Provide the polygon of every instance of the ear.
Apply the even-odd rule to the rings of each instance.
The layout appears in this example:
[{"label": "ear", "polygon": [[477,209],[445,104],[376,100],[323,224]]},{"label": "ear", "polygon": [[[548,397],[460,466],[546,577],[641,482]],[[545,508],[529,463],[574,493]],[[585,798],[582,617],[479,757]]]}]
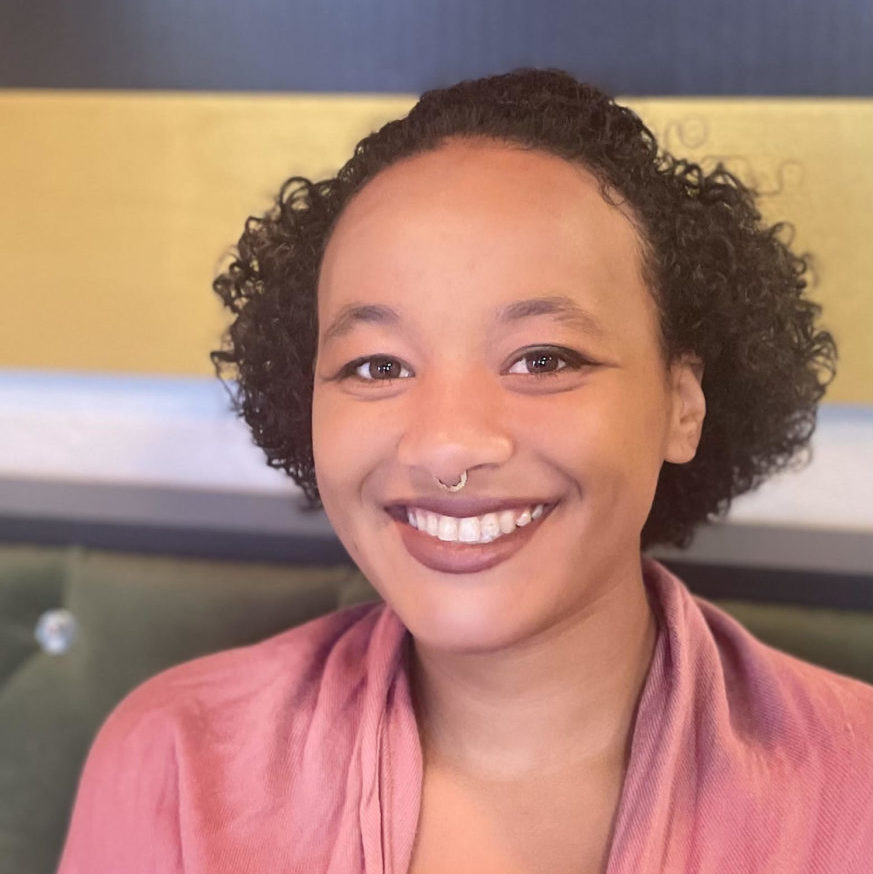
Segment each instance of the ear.
[{"label": "ear", "polygon": [[664,457],[666,461],[679,464],[686,463],[694,458],[699,442],[706,410],[706,403],[702,388],[703,364],[700,358],[691,354],[686,354],[673,361],[669,369],[669,376],[671,396],[671,407],[669,427]]}]

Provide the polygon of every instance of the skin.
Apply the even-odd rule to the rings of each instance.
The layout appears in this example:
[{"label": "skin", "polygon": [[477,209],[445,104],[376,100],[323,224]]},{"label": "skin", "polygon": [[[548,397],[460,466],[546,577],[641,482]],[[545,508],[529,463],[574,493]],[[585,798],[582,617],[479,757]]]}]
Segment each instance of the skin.
[{"label": "skin", "polygon": [[[313,439],[318,485],[327,514],[351,556],[413,635],[413,686],[426,764],[424,810],[461,785],[482,800],[497,786],[494,802],[510,787],[560,798],[560,781],[599,787],[606,825],[615,809],[636,705],[652,655],[656,628],[642,579],[639,540],[663,462],[684,463],[694,456],[705,411],[698,361],[689,357],[667,364],[660,347],[656,304],[642,277],[639,235],[627,213],[607,203],[589,171],[555,156],[498,143],[457,141],[390,166],[367,184],[345,209],[325,250],[318,291],[319,339],[313,406]],[[429,569],[408,553],[386,505],[444,496],[433,477],[453,483],[464,469],[470,478],[461,495],[502,499],[535,497],[557,504],[522,548],[505,561],[480,572],[455,574]],[[565,297],[594,317],[600,330],[543,314],[501,323],[497,316],[507,304],[539,297]],[[327,336],[343,308],[359,304],[389,305],[400,315],[396,321],[354,321],[336,336]],[[560,350],[550,349],[549,376],[532,371],[531,351],[545,346],[571,350],[592,363],[561,367]],[[380,373],[367,366],[339,377],[347,363],[374,354],[391,358],[394,380],[363,379]]]}]

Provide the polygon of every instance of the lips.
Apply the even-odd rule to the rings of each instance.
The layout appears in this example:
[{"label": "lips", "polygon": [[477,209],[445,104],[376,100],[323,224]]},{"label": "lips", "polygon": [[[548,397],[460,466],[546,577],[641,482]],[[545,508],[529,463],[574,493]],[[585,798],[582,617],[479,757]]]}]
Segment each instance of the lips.
[{"label": "lips", "polygon": [[[430,569],[446,573],[458,574],[473,573],[489,569],[513,556],[534,536],[555,505],[551,503],[545,505],[544,512],[536,519],[508,534],[488,543],[469,543],[441,541],[424,531],[419,530],[409,524],[405,507],[397,505],[387,509],[397,526],[403,544],[412,557]],[[456,504],[452,505],[452,515],[474,509],[493,510],[495,506],[493,500],[490,504],[469,502],[462,509]],[[524,500],[519,502],[503,503],[504,508],[512,506],[521,507],[527,506],[531,503]],[[426,506],[429,502],[417,501],[416,507]],[[438,512],[432,503],[433,512]]]}]

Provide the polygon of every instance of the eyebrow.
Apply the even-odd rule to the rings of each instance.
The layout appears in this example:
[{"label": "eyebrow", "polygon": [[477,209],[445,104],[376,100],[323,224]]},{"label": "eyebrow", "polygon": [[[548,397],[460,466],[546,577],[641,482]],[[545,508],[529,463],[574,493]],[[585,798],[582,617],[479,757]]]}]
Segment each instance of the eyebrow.
[{"label": "eyebrow", "polygon": [[607,331],[596,317],[590,312],[581,307],[571,298],[564,296],[545,296],[515,302],[502,307],[498,312],[497,319],[501,324],[539,316],[550,316],[558,321],[579,329],[586,333],[601,337],[606,335]]},{"label": "eyebrow", "polygon": [[[608,333],[594,315],[566,296],[543,296],[514,302],[499,308],[496,321],[503,324],[540,316],[551,316],[557,321],[576,327],[586,333],[601,337]],[[324,332],[324,344],[350,332],[359,323],[397,325],[401,320],[400,312],[390,306],[379,304],[350,304],[343,307]]]},{"label": "eyebrow", "polygon": [[399,312],[393,308],[386,305],[376,304],[349,304],[342,308],[325,331],[324,336],[324,344],[348,333],[359,323],[380,324],[398,324],[401,319]]}]

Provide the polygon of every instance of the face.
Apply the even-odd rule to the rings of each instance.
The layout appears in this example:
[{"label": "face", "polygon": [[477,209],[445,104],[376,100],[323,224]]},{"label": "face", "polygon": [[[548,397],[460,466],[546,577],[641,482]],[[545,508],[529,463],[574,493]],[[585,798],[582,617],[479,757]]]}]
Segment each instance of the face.
[{"label": "face", "polygon": [[[371,180],[346,207],[325,250],[318,291],[319,340],[313,406],[313,441],[317,480],[326,511],[345,548],[420,643],[455,651],[485,651],[511,645],[578,617],[640,575],[639,535],[650,509],[661,464],[693,458],[703,414],[703,401],[693,361],[665,365],[660,348],[656,305],[642,278],[639,237],[627,215],[604,200],[594,178],[584,169],[552,155],[499,144],[456,142],[393,165]],[[467,471],[465,488],[449,493],[436,482],[454,483]]]}]

